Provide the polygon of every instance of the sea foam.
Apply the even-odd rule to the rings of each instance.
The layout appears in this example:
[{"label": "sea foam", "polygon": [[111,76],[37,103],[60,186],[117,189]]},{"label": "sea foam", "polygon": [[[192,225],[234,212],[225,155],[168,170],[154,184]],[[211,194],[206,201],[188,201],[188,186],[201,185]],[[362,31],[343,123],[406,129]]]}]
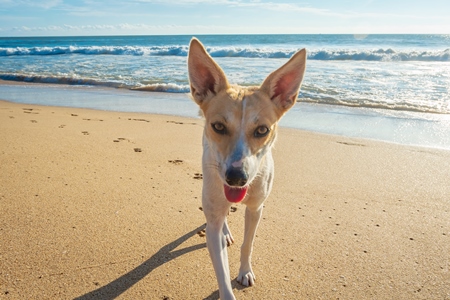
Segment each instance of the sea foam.
[{"label": "sea foam", "polygon": [[[0,48],[0,56],[44,55],[66,55],[70,54],[89,55],[109,55],[156,56],[187,56],[188,52],[188,46],[154,46],[150,47],[136,46],[69,46],[65,47],[61,46],[55,47],[30,47]],[[309,51],[308,55],[308,59],[317,60],[355,60],[378,61],[450,61],[450,49],[421,51],[415,50],[405,50],[397,51],[391,48],[385,49],[350,50],[348,49],[326,50],[322,49]],[[232,57],[255,58],[290,58],[298,49],[255,48],[249,47],[240,47],[230,46],[228,47],[208,47],[207,49],[212,57]]]}]

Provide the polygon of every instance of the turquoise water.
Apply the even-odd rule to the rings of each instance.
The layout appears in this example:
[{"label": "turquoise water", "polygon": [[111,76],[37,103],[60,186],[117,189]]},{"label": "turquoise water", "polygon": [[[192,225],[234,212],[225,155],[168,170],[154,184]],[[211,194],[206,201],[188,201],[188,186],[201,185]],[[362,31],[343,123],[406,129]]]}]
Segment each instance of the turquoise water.
[{"label": "turquoise water", "polygon": [[[245,85],[258,85],[271,72],[283,64],[297,49],[306,48],[308,52],[307,70],[297,105],[283,121],[286,126],[329,133],[386,140],[404,143],[448,147],[450,133],[448,118],[450,111],[450,35],[210,35],[198,37],[225,71],[230,82]],[[185,95],[189,90],[187,78],[186,57],[191,36],[114,36],[110,37],[60,37],[0,38],[0,79],[44,84],[31,93],[32,87],[0,86],[0,98],[22,102],[39,101],[45,104],[65,106],[69,105],[106,109],[163,113],[191,116],[187,111],[196,111]],[[182,110],[172,107],[170,103],[185,103]],[[89,97],[81,101],[76,100],[82,93],[89,93]],[[162,92],[170,101],[164,102],[159,94],[148,91]],[[136,92],[131,89],[141,89],[147,92]]]},{"label": "turquoise water", "polygon": [[[273,70],[281,65],[298,49],[307,47],[309,63],[299,101],[340,105],[408,110],[441,113],[450,113],[450,35],[235,35],[229,36],[198,36],[228,75],[231,82],[243,85],[258,85]],[[32,82],[89,85],[129,88],[139,88],[154,91],[184,93],[190,91],[187,80],[186,59],[191,36],[114,36],[105,37],[0,38],[0,79]]]}]

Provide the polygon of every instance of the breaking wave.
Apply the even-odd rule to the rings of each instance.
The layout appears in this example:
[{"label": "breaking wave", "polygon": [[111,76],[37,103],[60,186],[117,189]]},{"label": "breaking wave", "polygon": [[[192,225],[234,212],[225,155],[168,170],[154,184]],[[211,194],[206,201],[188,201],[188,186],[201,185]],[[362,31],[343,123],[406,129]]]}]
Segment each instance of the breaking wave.
[{"label": "breaking wave", "polygon": [[[61,46],[55,47],[30,47],[0,48],[0,56],[44,55],[66,55],[70,54],[89,55],[121,55],[144,56],[187,56],[188,52],[188,46],[155,46],[151,47],[133,46],[69,46],[65,47]],[[445,50],[425,51],[396,51],[393,49],[389,48],[387,49],[365,50],[350,50],[346,49],[338,50],[313,50],[308,53],[308,58],[314,60],[352,60],[375,61],[438,61],[443,62],[450,61],[450,48]],[[288,58],[292,56],[297,49],[252,48],[250,47],[233,47],[208,47],[207,49],[211,56],[216,57],[234,57],[257,58]]]},{"label": "breaking wave", "polygon": [[25,47],[5,48],[0,48],[0,56],[10,56],[33,55],[65,55],[70,54],[93,55],[130,55],[141,56],[145,55],[166,56],[187,56],[188,47],[166,46],[143,47],[139,46],[65,46],[57,46],[55,47],[33,47],[29,48]]},{"label": "breaking wave", "polygon": [[450,114],[450,107],[445,103],[422,103],[422,104],[403,101],[396,102],[394,103],[390,102],[378,101],[368,99],[350,100],[345,100],[329,97],[304,97],[300,96],[299,102],[334,105],[351,107],[355,107],[375,109],[382,109],[402,111],[415,112],[429,113],[440,114]]},{"label": "breaking wave", "polygon": [[122,82],[114,81],[105,81],[88,78],[82,78],[74,76],[57,76],[37,75],[31,74],[27,75],[23,74],[0,74],[0,79],[4,80],[35,83],[58,84],[77,85],[84,85],[101,86],[121,88],[127,88],[128,86]]},{"label": "breaking wave", "polygon": [[190,90],[188,85],[181,85],[173,83],[157,83],[144,85],[139,83],[134,84],[118,81],[109,81],[90,78],[83,78],[76,76],[63,76],[47,75],[25,74],[10,74],[4,73],[0,75],[0,79],[2,80],[24,82],[34,83],[55,84],[77,85],[98,86],[117,88],[123,88],[132,90],[157,92],[178,93],[188,93]]},{"label": "breaking wave", "polygon": [[[450,105],[445,102],[419,102],[419,103],[404,101],[399,101],[394,103],[381,100],[367,99],[351,99],[348,97],[339,97],[337,92],[333,97],[329,90],[326,94],[321,90],[316,88],[304,86],[298,98],[298,102],[302,102],[343,106],[382,109],[420,112],[444,114],[450,114]],[[184,93],[189,93],[189,84],[163,83],[156,83],[148,84],[134,83],[134,84],[117,81],[110,81],[98,80],[90,78],[84,78],[65,76],[56,76],[13,74],[0,74],[0,79],[12,81],[53,84],[83,85],[92,86],[98,86],[118,88],[147,92]]]},{"label": "breaking wave", "polygon": [[180,93],[189,93],[190,89],[188,85],[180,85],[172,83],[156,83],[154,84],[138,86],[131,88],[131,90],[145,91],[158,92]]}]

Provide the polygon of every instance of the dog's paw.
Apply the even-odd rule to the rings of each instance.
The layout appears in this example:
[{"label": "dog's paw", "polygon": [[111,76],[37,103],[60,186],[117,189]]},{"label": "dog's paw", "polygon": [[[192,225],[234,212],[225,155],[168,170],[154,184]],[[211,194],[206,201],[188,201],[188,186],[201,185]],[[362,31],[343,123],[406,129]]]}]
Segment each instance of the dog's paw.
[{"label": "dog's paw", "polygon": [[254,286],[256,278],[252,270],[250,269],[251,270],[240,271],[238,276],[237,278],[237,282],[244,286]]}]

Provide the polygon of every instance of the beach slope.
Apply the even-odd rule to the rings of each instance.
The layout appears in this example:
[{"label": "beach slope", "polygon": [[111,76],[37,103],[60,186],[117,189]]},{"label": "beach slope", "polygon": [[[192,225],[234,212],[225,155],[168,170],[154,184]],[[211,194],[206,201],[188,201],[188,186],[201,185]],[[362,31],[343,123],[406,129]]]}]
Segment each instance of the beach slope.
[{"label": "beach slope", "polygon": [[[27,105],[0,101],[0,299],[218,299],[217,284],[205,244],[203,214],[201,210],[201,152],[202,120],[167,116]],[[257,279],[256,287],[244,288],[235,281],[239,266],[239,252],[243,237],[244,205],[234,205],[228,219],[236,244],[228,248],[233,288],[238,299],[450,299],[450,152],[310,133],[282,128],[274,152],[276,173],[273,191],[265,206],[254,247],[253,266]]]}]

